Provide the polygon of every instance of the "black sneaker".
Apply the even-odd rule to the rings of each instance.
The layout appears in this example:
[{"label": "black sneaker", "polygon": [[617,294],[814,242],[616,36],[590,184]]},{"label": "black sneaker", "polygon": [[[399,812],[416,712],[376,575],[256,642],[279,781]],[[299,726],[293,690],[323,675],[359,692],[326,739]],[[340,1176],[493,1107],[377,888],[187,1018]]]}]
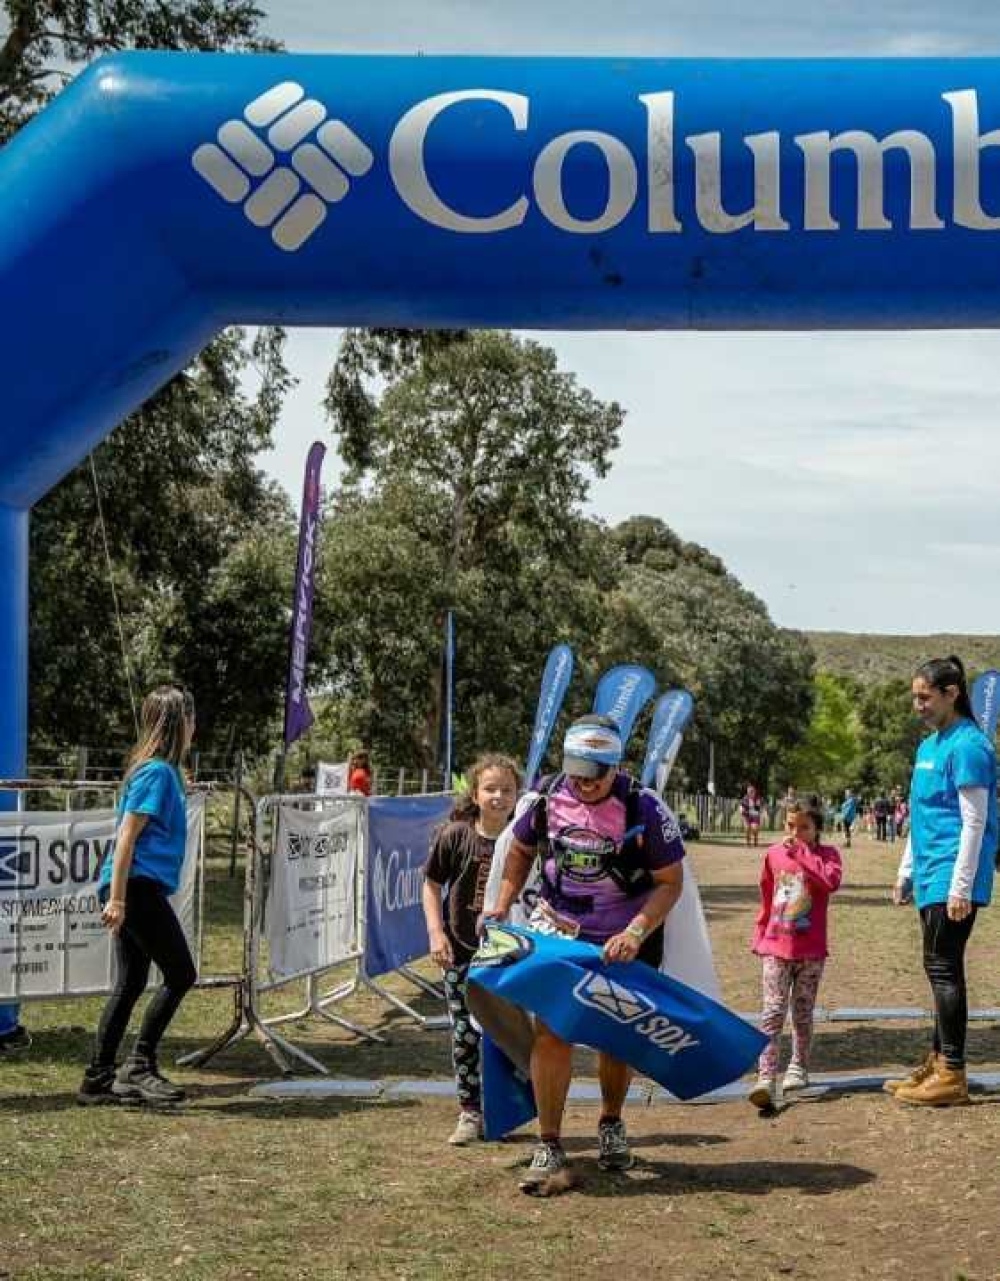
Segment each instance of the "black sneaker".
[{"label": "black sneaker", "polygon": [[95,1106],[118,1103],[120,1101],[113,1091],[116,1078],[116,1067],[112,1066],[92,1066],[87,1068],[76,1096],[77,1103],[82,1106]]},{"label": "black sneaker", "polygon": [[536,1147],[529,1167],[518,1181],[520,1189],[527,1192],[533,1191],[553,1176],[567,1167],[568,1159],[560,1143],[555,1141],[541,1140]]},{"label": "black sneaker", "polygon": [[143,1057],[130,1057],[118,1072],[112,1088],[113,1093],[118,1099],[135,1101],[152,1104],[176,1104],[182,1102],[186,1096],[182,1088],[169,1081],[159,1073],[155,1059]]},{"label": "black sneaker", "polygon": [[31,1035],[23,1025],[18,1024],[7,1032],[0,1033],[0,1053],[23,1051],[29,1049],[32,1043]]},{"label": "black sneaker", "polygon": [[598,1131],[599,1147],[598,1166],[602,1171],[624,1171],[630,1169],[634,1163],[634,1158],[629,1147],[624,1122],[620,1119],[600,1122]]}]

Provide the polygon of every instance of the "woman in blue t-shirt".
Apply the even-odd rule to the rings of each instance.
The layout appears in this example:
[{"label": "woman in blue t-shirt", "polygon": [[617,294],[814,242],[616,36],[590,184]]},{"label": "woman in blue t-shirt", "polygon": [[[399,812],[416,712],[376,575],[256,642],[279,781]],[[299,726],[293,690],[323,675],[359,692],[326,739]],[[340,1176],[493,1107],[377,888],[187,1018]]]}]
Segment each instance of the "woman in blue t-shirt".
[{"label": "woman in blue t-shirt", "polygon": [[976,724],[969,699],[963,665],[957,657],[931,660],[918,669],[912,683],[913,706],[930,733],[917,750],[911,784],[909,830],[893,896],[898,904],[914,899],[922,921],[924,967],[933,992],[935,1019],[933,1047],[925,1060],[904,1080],[886,1082],[886,1089],[901,1101],[914,1105],[945,1106],[969,1102],[964,1055],[968,1021],[964,955],[979,907],[990,903],[997,843],[996,750]]},{"label": "woman in blue t-shirt", "polygon": [[[113,932],[116,964],[115,984],[100,1019],[94,1056],[77,1095],[83,1105],[129,1100],[161,1104],[181,1102],[185,1092],[165,1078],[158,1071],[156,1053],[163,1033],[197,976],[185,935],[168,898],[178,889],[186,846],[186,796],[180,767],[193,737],[195,718],[192,695],[174,685],[153,689],[142,705],[142,735],[130,756],[119,807],[119,818],[113,853],[102,865],[98,885],[103,924]],[[151,962],[157,964],[164,982],[148,1002],[134,1047],[120,1070],[115,1060],[134,1007],[146,989]]]}]

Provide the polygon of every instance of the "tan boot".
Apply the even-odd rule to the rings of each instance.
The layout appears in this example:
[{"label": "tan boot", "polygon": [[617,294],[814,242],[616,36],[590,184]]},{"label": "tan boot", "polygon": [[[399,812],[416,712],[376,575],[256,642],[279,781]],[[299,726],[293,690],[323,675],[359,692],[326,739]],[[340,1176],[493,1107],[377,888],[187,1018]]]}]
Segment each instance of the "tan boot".
[{"label": "tan boot", "polygon": [[918,1066],[911,1071],[907,1077],[887,1080],[883,1083],[883,1090],[894,1095],[902,1088],[910,1088],[920,1085],[925,1081],[936,1071],[939,1061],[939,1055],[933,1049]]},{"label": "tan boot", "polygon": [[966,1104],[970,1102],[967,1084],[966,1072],[964,1068],[951,1068],[942,1061],[934,1072],[918,1085],[901,1087],[895,1092],[895,1097],[898,1101],[917,1106],[941,1107]]}]

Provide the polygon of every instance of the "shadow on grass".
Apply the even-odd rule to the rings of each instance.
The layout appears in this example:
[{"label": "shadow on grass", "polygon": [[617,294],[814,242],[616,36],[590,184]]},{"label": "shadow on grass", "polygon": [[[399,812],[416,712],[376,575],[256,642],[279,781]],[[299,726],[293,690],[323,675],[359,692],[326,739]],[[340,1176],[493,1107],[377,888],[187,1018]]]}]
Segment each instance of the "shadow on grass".
[{"label": "shadow on grass", "polygon": [[304,1119],[326,1120],[376,1111],[397,1113],[420,1107],[420,1100],[403,1098],[379,1098],[365,1099],[335,1096],[323,1098],[270,1099],[248,1095],[245,1091],[226,1097],[218,1097],[200,1090],[192,1089],[189,1112],[192,1116],[210,1113],[218,1117],[240,1120],[250,1117],[267,1121],[273,1120]]},{"label": "shadow on grass", "polygon": [[704,910],[709,919],[735,915],[745,916],[749,922],[755,919],[759,906],[759,891],[756,884],[744,885],[712,884],[699,887]]},{"label": "shadow on grass", "polygon": [[[755,915],[759,907],[759,890],[757,885],[721,884],[703,884],[699,887],[704,908],[709,915],[725,916],[740,912],[751,912]],[[887,881],[870,883],[848,883],[843,886],[837,898],[838,911],[848,911],[853,908],[874,907],[893,907],[891,900],[891,883]]]},{"label": "shadow on grass", "polygon": [[[905,1025],[839,1024],[818,1025],[813,1039],[811,1070],[815,1072],[873,1069],[894,1065],[910,1067],[922,1061],[930,1047],[931,1029],[929,1024],[914,1023]],[[969,1030],[967,1046],[969,1069],[974,1072],[978,1063],[1000,1063],[1000,1024],[972,1024]]]},{"label": "shadow on grass", "polygon": [[[147,1107],[134,1103],[104,1104],[92,1109],[103,1117],[112,1118],[119,1112],[153,1111],[165,1116],[182,1116],[190,1120],[208,1114],[237,1119],[253,1117],[265,1120],[298,1119],[329,1119],[377,1110],[408,1111],[419,1106],[419,1100],[403,1098],[355,1098],[344,1096],[329,1096],[322,1098],[269,1099],[250,1095],[249,1091],[256,1082],[250,1080],[221,1086],[187,1085],[188,1099],[176,1107]],[[20,1116],[39,1115],[79,1110],[75,1091],[58,1093],[9,1095],[0,1099],[0,1117],[9,1114]]]},{"label": "shadow on grass", "polygon": [[819,1196],[850,1190],[877,1181],[873,1171],[845,1163],[758,1161],[711,1165],[651,1160],[644,1158],[629,1175],[606,1175],[596,1169],[596,1165],[588,1162],[579,1166],[582,1181],[578,1191],[584,1195],[599,1198],[659,1195],[676,1196],[713,1192],[721,1192],[750,1196],[759,1196],[782,1190],[794,1190],[803,1195]]},{"label": "shadow on grass", "polygon": [[[285,1024],[278,1029],[283,1036],[321,1061],[333,1075],[368,1079],[404,1075],[411,1077],[450,1076],[452,1069],[448,1029],[424,1029],[393,1012],[370,1024],[376,1031],[391,1038],[385,1045],[354,1039],[316,1020]],[[90,1026],[35,1027],[31,1050],[0,1061],[25,1070],[36,1064],[79,1067],[81,1072],[93,1053],[94,1029]],[[252,1076],[258,1079],[275,1079],[284,1073],[253,1033],[216,1054],[204,1067],[179,1070],[207,1076]],[[171,1029],[160,1045],[160,1063],[173,1065],[181,1056],[210,1047],[216,1037]],[[134,1025],[123,1043],[123,1054],[134,1036]]]}]

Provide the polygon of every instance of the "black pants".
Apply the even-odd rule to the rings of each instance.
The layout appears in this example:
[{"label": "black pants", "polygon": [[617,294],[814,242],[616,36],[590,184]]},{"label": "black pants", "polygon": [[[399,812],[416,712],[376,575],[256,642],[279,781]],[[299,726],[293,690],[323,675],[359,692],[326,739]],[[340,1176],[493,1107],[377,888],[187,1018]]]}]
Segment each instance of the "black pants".
[{"label": "black pants", "polygon": [[968,1017],[964,957],[966,945],[971,934],[976,915],[976,907],[963,921],[953,921],[948,917],[946,903],[933,903],[920,910],[923,932],[923,965],[932,989],[935,1009],[934,1050],[942,1055],[948,1067],[961,1068],[965,1067],[965,1049]]},{"label": "black pants", "polygon": [[467,1003],[467,983],[469,966],[468,961],[451,966],[445,971],[443,979],[452,1031],[452,1057],[459,1104],[464,1109],[479,1112],[481,1108],[481,1035],[472,1022]]},{"label": "black pants", "polygon": [[146,989],[151,963],[156,963],[165,981],[147,1005],[134,1049],[137,1055],[155,1057],[157,1046],[183,998],[196,981],[196,971],[185,936],[162,885],[149,879],[136,877],[127,882],[125,920],[115,940],[116,982],[103,1011],[98,1029],[94,1066],[113,1066],[135,1005]]},{"label": "black pants", "polygon": [[662,962],[664,947],[664,928],[661,924],[645,938],[638,952],[636,959],[645,963],[653,968],[658,970]]}]

